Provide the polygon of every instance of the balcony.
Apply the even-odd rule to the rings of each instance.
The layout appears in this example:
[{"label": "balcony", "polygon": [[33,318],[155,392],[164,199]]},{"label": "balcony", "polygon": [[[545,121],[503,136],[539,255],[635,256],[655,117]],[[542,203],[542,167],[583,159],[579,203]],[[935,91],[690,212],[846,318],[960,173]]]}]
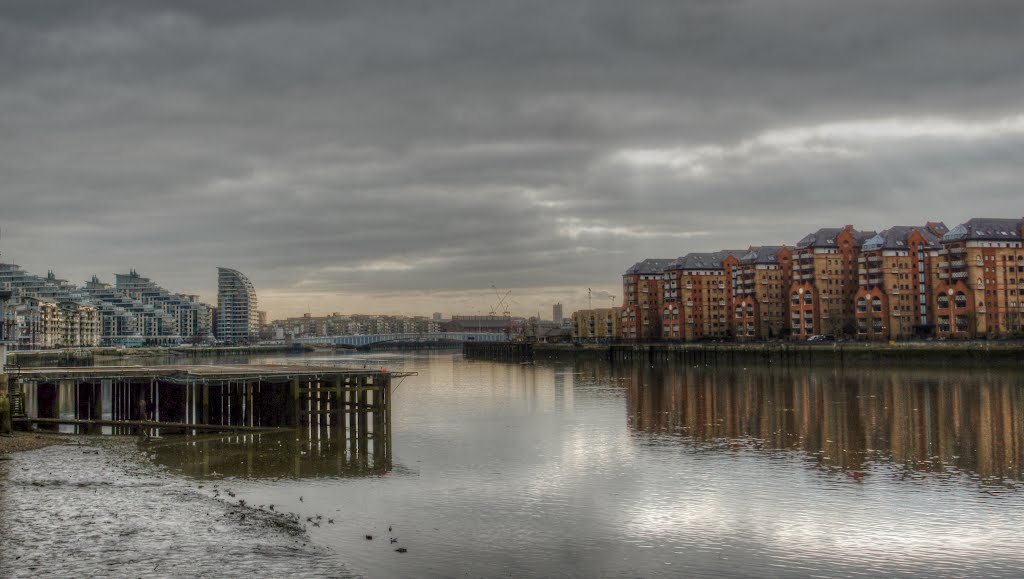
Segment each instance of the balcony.
[{"label": "balcony", "polygon": [[955,279],[962,279],[967,277],[968,276],[968,272],[964,271],[959,271],[961,272],[953,272],[952,274],[952,278]]},{"label": "balcony", "polygon": [[955,261],[952,261],[950,265],[954,268],[962,268],[966,266],[966,262],[963,260],[959,260]]}]

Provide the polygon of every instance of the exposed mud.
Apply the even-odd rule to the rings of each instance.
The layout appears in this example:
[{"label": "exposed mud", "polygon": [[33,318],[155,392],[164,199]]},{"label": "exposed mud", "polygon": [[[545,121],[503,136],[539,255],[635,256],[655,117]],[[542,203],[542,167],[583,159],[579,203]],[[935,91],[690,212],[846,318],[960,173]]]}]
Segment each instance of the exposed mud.
[{"label": "exposed mud", "polygon": [[37,449],[56,444],[62,444],[70,439],[67,435],[21,432],[16,432],[10,435],[0,435],[0,460],[7,460],[10,453],[20,452]]},{"label": "exposed mud", "polygon": [[154,466],[133,440],[78,437],[60,445],[8,455],[0,463],[0,577],[73,576],[185,576],[192,577],[265,576],[350,577],[334,552],[311,544],[301,524],[285,516],[208,497],[182,479],[166,474]]}]

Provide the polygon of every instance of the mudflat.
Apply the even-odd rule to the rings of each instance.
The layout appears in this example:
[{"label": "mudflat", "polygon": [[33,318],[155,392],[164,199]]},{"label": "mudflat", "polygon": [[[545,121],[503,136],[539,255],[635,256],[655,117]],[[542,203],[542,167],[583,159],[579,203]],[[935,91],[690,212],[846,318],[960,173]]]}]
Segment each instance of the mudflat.
[{"label": "mudflat", "polygon": [[332,549],[314,546],[297,518],[248,506],[241,501],[216,500],[199,490],[199,484],[170,474],[153,464],[132,438],[44,435],[19,435],[4,442],[16,442],[21,450],[29,445],[51,444],[46,448],[3,455],[0,465],[0,565],[4,577],[71,576],[247,577],[299,575],[313,577],[340,577],[351,576]]},{"label": "mudflat", "polygon": [[27,451],[42,448],[56,444],[61,444],[71,439],[69,435],[35,433],[23,432],[16,432],[11,435],[0,435],[0,456],[8,455],[12,453]]}]

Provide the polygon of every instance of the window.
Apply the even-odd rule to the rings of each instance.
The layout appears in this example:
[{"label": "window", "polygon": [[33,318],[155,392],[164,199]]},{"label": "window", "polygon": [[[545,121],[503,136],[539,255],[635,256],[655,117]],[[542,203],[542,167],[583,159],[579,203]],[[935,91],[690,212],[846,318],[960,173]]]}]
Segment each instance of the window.
[{"label": "window", "polygon": [[967,308],[967,298],[963,292],[959,292],[954,296],[955,307],[960,308]]},{"label": "window", "polygon": [[810,292],[804,294],[804,300],[803,300],[805,305],[809,305],[812,304],[812,296]]},{"label": "window", "polygon": [[876,297],[871,299],[872,311],[875,312],[880,312],[882,308],[882,304],[880,299]]},{"label": "window", "polygon": [[866,312],[866,300],[863,298],[859,298],[857,301],[856,305],[858,313],[859,312]]},{"label": "window", "polygon": [[937,304],[938,308],[943,309],[949,309],[949,297],[945,294],[940,294],[937,299]]},{"label": "window", "polygon": [[968,321],[966,316],[958,315],[955,317],[957,332],[966,332],[968,329]]}]

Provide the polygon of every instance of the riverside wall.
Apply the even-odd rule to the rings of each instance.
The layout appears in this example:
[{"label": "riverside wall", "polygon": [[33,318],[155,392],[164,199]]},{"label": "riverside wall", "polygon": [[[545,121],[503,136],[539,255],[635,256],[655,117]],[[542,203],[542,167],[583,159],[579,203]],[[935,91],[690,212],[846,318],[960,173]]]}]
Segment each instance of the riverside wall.
[{"label": "riverside wall", "polygon": [[561,344],[537,344],[533,346],[536,359],[560,359],[585,357],[605,359],[614,362],[673,360],[696,364],[794,365],[867,365],[878,364],[915,365],[951,365],[977,367],[995,366],[1024,367],[1024,342],[935,342],[882,344],[876,343],[834,342],[821,344],[783,343],[738,344],[722,343],[668,343],[585,345]]}]

